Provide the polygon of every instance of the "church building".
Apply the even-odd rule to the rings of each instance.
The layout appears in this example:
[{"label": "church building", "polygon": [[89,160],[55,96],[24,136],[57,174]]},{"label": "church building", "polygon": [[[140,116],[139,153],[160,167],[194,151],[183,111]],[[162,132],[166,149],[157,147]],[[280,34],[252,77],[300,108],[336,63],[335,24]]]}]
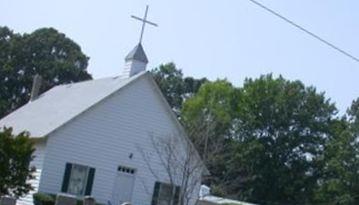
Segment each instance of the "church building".
[{"label": "church building", "polygon": [[[62,85],[57,86],[40,95],[36,95],[40,85],[39,78],[35,78],[33,94],[31,101],[0,120],[0,127],[12,127],[15,134],[25,131],[29,132],[36,148],[31,166],[36,166],[35,179],[31,181],[34,189],[30,194],[18,200],[18,204],[33,204],[32,194],[36,192],[52,194],[66,193],[81,198],[88,195],[93,196],[99,204],[119,205],[125,202],[130,202],[135,205],[193,205],[197,202],[202,174],[207,171],[194,148],[150,73],[145,70],[148,61],[141,42],[126,56],[124,69],[119,76]],[[187,168],[181,165],[187,163],[190,157],[192,158],[189,166],[198,166],[188,179],[185,185],[183,175]],[[172,146],[173,153],[169,153],[165,146]],[[188,192],[188,183],[192,189]],[[160,142],[168,142],[162,146]]]}]

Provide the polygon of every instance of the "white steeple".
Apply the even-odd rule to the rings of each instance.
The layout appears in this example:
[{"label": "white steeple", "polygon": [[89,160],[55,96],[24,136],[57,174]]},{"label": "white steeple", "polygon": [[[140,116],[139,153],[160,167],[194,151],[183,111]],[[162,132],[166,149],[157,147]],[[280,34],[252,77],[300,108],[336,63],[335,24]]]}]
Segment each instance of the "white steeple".
[{"label": "white steeple", "polygon": [[130,16],[133,18],[137,20],[142,21],[142,26],[141,33],[138,45],[136,45],[132,51],[126,56],[125,61],[125,68],[124,68],[122,76],[125,77],[130,77],[144,70],[145,72],[148,61],[147,57],[144,51],[142,46],[142,42],[145,25],[148,24],[155,26],[159,26],[158,25],[154,23],[147,20],[148,6],[147,4],[145,13],[143,18],[141,18],[134,16]]},{"label": "white steeple", "polygon": [[144,70],[145,72],[148,61],[147,57],[145,53],[141,44],[140,42],[137,46],[135,46],[133,50],[126,56],[125,61],[125,65],[122,76],[125,77],[130,77]]}]

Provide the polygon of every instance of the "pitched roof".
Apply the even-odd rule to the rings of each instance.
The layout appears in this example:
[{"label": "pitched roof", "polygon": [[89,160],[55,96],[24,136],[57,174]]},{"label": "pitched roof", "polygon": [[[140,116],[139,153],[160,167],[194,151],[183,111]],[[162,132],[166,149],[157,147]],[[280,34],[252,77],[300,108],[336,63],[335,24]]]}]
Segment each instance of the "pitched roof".
[{"label": "pitched roof", "polygon": [[36,138],[44,137],[77,116],[118,90],[133,81],[146,74],[146,72],[142,72],[129,78],[113,77],[87,81],[76,83],[57,86],[42,94],[35,100],[28,103],[6,116],[0,120],[0,128],[5,127],[12,127],[15,135],[23,131],[30,131],[31,137]]},{"label": "pitched roof", "polygon": [[146,63],[148,63],[148,60],[143,48],[140,42],[138,45],[134,47],[134,49],[130,51],[128,55],[126,56],[125,60],[127,61],[132,60],[136,60]]}]

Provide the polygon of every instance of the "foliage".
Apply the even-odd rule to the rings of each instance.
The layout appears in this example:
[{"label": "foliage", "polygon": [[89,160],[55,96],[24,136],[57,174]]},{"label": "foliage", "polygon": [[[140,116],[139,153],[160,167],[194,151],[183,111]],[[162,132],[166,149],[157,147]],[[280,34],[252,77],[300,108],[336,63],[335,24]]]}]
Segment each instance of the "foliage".
[{"label": "foliage", "polygon": [[29,164],[33,157],[32,155],[34,151],[33,144],[29,137],[28,133],[24,132],[19,134],[15,136],[12,133],[12,129],[8,128],[4,128],[3,131],[0,131],[0,196],[5,195],[11,195],[17,197],[21,196],[27,193],[31,190],[31,186],[27,180],[32,179],[35,168],[31,166],[29,169]]},{"label": "foliage", "polygon": [[219,186],[215,184],[212,184],[210,192],[212,192],[209,194],[219,197],[225,197],[226,193],[224,191],[225,189],[224,188]]},{"label": "foliage", "polygon": [[315,200],[321,203],[334,204],[338,205],[345,204],[359,204],[359,177],[358,173],[359,167],[359,143],[358,139],[359,133],[359,99],[353,101],[352,106],[348,109],[346,117],[336,122],[332,127],[333,136],[328,142],[325,147],[325,151],[321,161],[322,164],[321,171],[320,185],[316,191]]},{"label": "foliage", "polygon": [[[33,196],[34,201],[34,205],[55,205],[56,203],[56,195],[52,194],[43,193],[41,192],[37,192],[39,193],[34,193]],[[79,198],[78,198],[76,202],[76,205],[83,205],[83,200]],[[96,205],[103,205],[105,204],[96,203]]]},{"label": "foliage", "polygon": [[188,98],[193,96],[197,91],[203,83],[208,80],[204,78],[200,79],[195,79],[191,77],[183,77],[182,71],[176,68],[176,65],[173,63],[168,63],[159,66],[159,67],[152,70],[151,72],[154,78],[174,112],[178,115],[182,107],[183,101]]},{"label": "foliage", "polygon": [[312,195],[312,191],[316,184],[316,161],[322,152],[322,146],[326,141],[331,123],[336,113],[336,107],[321,93],[317,93],[314,87],[306,87],[299,81],[288,81],[281,77],[275,79],[270,74],[255,80],[247,79],[240,91],[237,115],[235,142],[233,147],[235,154],[233,158],[228,164],[228,173],[236,183],[228,186],[230,192],[235,193],[240,198],[264,203],[261,201],[285,203],[307,203]]},{"label": "foliage", "polygon": [[224,178],[223,173],[224,163],[227,159],[227,151],[226,149],[231,133],[233,114],[236,107],[236,90],[230,83],[225,80],[219,80],[211,83],[206,83],[202,85],[195,97],[188,99],[183,106],[181,118],[186,129],[197,149],[201,154],[203,160],[204,160],[212,175],[212,180],[217,181]]},{"label": "foliage", "polygon": [[[222,145],[223,152],[215,153],[214,159],[208,159],[207,164],[211,172],[217,179],[215,183],[217,187],[222,187],[227,196],[242,200],[246,200],[262,204],[279,203],[289,204],[300,203],[308,203],[311,199],[313,191],[317,183],[318,158],[323,152],[322,146],[327,142],[330,127],[336,113],[336,107],[321,93],[317,93],[314,87],[306,87],[299,81],[288,81],[281,77],[275,78],[271,75],[266,75],[254,80],[248,78],[240,89],[235,88],[225,81],[218,81],[203,85],[197,94],[191,99],[187,100],[184,104],[182,112],[182,119],[187,128],[192,127],[199,129],[209,121],[208,134],[205,138],[215,138],[214,145]],[[203,155],[202,145],[197,145]]]},{"label": "foliage", "polygon": [[68,38],[63,34],[52,28],[45,28],[39,29],[29,34],[22,34],[15,33],[6,27],[0,27],[0,117],[9,113],[25,103],[29,100],[32,84],[34,74],[40,74],[44,80],[42,91],[45,91],[56,85],[66,83],[74,82],[91,79],[91,75],[87,73],[86,69],[88,64],[88,57],[83,54],[80,47],[75,42]]},{"label": "foliage", "polygon": [[43,193],[39,192],[38,193],[34,193],[33,196],[34,201],[34,205],[54,205],[55,203],[55,198],[57,198],[53,195]]}]

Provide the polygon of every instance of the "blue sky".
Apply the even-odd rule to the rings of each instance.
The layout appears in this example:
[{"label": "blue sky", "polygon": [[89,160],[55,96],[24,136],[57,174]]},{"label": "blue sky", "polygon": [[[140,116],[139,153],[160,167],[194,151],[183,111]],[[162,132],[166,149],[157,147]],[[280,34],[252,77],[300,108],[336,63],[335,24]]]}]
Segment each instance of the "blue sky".
[{"label": "blue sky", "polygon": [[[148,19],[160,24],[158,28],[146,27],[143,45],[150,61],[148,68],[152,68],[162,63],[173,61],[181,68],[186,76],[205,77],[211,79],[226,78],[239,87],[246,77],[257,77],[263,74],[272,73],[276,75],[282,74],[286,78],[293,80],[299,79],[307,85],[314,85],[318,90],[326,93],[343,113],[353,99],[359,97],[359,63],[344,56],[246,0],[195,0],[170,1],[166,0],[104,0],[100,1],[88,0],[63,0],[59,1],[39,0],[0,0],[2,11],[0,15],[0,25],[5,25],[17,32],[29,32],[42,27],[54,27],[81,45],[83,52],[90,56],[89,72],[96,78],[118,75],[122,70],[125,56],[139,40],[140,23],[130,18],[132,14],[142,17],[146,4],[150,5]],[[353,0],[258,0],[276,11],[356,56],[359,56],[359,1]]]}]

